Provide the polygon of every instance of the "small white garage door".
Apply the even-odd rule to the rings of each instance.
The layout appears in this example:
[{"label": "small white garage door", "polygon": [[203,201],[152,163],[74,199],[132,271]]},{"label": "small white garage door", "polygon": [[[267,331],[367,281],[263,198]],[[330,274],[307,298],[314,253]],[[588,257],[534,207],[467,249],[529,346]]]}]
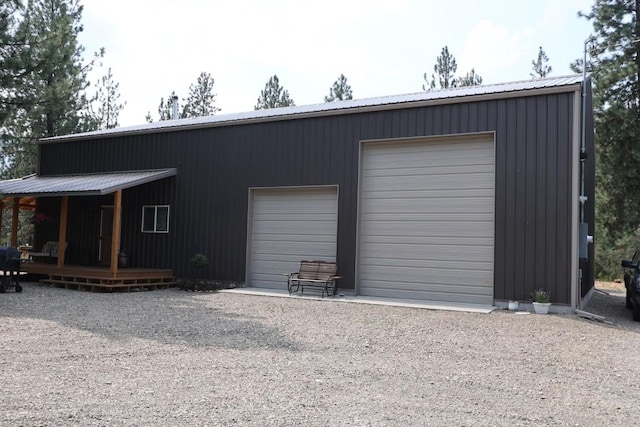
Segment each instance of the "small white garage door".
[{"label": "small white garage door", "polygon": [[336,257],[338,195],[336,186],[287,189],[252,190],[252,214],[249,240],[247,286],[282,289],[286,289],[286,278],[281,274],[299,270],[300,260],[314,260],[335,261]]},{"label": "small white garage door", "polygon": [[495,177],[493,137],[484,135],[419,141],[387,143],[366,143],[363,150],[358,282],[358,293],[363,295],[483,304],[493,304],[494,238],[494,189]]}]

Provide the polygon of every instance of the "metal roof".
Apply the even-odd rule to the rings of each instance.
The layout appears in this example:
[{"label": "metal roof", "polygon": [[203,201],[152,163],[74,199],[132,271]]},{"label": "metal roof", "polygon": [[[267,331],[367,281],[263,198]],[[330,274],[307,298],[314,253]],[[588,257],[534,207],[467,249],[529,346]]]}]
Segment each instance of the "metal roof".
[{"label": "metal roof", "polygon": [[0,181],[0,192],[3,196],[18,197],[31,196],[35,197],[58,196],[103,195],[115,192],[115,191],[140,185],[167,177],[176,175],[176,168],[140,171],[124,171],[109,173],[65,175],[55,176],[39,176],[33,175],[22,178]]},{"label": "metal roof", "polygon": [[420,92],[411,94],[378,97],[365,99],[328,102],[318,104],[277,108],[230,114],[163,121],[134,126],[110,129],[67,135],[43,139],[42,142],[53,142],[108,137],[131,134],[141,134],[185,130],[195,128],[222,126],[261,121],[283,120],[316,116],[355,113],[365,111],[412,107],[424,105],[473,101],[477,98],[500,98],[529,95],[538,93],[563,92],[580,90],[583,79],[582,75],[567,76],[528,80],[506,83],[481,85]]}]

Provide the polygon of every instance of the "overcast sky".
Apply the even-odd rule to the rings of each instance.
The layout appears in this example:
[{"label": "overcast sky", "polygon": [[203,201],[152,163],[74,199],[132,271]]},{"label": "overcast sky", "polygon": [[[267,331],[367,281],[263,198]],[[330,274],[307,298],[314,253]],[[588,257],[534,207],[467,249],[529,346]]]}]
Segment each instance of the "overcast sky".
[{"label": "overcast sky", "polygon": [[320,103],[339,74],[345,74],[356,98],[421,92],[425,71],[431,75],[436,58],[446,44],[458,62],[458,75],[466,74],[473,67],[487,84],[528,79],[539,45],[547,52],[555,76],[570,74],[569,62],[582,57],[585,40],[593,30],[590,23],[576,15],[578,11],[589,11],[593,0],[463,0],[443,1],[421,0],[171,0],[82,0],[84,32],[79,36],[88,53],[104,47],[106,51],[102,69],[95,70],[90,80],[95,81],[110,67],[120,86],[121,100],[128,102],[120,116],[120,126],[143,124],[148,110],[156,122],[159,100],[174,91],[182,98],[187,98],[189,87],[202,71],[210,72],[215,81],[216,103],[222,114],[252,110],[269,77],[276,74],[297,105]]}]

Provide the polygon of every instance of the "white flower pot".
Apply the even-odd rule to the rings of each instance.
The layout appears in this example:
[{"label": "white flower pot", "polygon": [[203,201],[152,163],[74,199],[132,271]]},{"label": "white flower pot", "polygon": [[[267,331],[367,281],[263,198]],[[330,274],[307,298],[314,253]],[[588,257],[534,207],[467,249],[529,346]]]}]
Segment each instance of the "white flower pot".
[{"label": "white flower pot", "polygon": [[533,302],[534,312],[537,314],[547,314],[551,305],[551,303],[545,303]]},{"label": "white flower pot", "polygon": [[511,300],[511,301],[508,302],[508,310],[513,311],[517,311],[519,308],[519,303],[520,302]]}]

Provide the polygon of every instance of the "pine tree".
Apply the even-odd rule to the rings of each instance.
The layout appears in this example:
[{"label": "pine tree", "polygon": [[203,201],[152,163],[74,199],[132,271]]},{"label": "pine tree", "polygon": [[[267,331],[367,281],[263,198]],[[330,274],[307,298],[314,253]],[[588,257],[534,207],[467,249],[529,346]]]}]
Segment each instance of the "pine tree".
[{"label": "pine tree", "polygon": [[18,97],[19,93],[20,79],[24,72],[30,68],[28,63],[25,62],[27,58],[26,45],[25,41],[20,38],[17,33],[17,23],[16,16],[24,12],[20,0],[7,0],[0,3],[0,128],[15,109],[19,108],[23,101]]},{"label": "pine tree", "polygon": [[532,71],[530,74],[531,78],[535,79],[538,78],[543,78],[552,72],[552,67],[548,65],[549,59],[546,53],[541,46],[539,48],[537,59],[531,61],[532,67]]},{"label": "pine tree", "polygon": [[290,106],[294,106],[295,104],[293,100],[290,96],[287,90],[284,89],[280,84],[277,75],[275,75],[270,78],[260,96],[254,109],[256,110],[274,108]]},{"label": "pine tree", "polygon": [[213,93],[214,80],[208,72],[201,72],[197,79],[196,84],[191,84],[189,90],[189,96],[186,100],[182,115],[184,117],[196,117],[209,116],[213,115],[221,109],[215,106],[215,100],[216,94]]},{"label": "pine tree", "polygon": [[472,70],[464,76],[458,79],[457,84],[460,87],[481,85],[483,80],[481,76],[476,73],[473,67]]},{"label": "pine tree", "polygon": [[107,74],[102,77],[97,83],[97,91],[95,97],[98,104],[97,111],[93,114],[98,123],[98,128],[103,129],[110,129],[119,126],[118,120],[120,112],[126,103],[120,103],[119,83],[114,80],[112,75],[111,68],[109,68]]},{"label": "pine tree", "polygon": [[[89,102],[85,94],[88,86],[87,75],[95,63],[82,64],[83,48],[78,41],[78,35],[82,30],[81,19],[82,9],[77,0],[30,0],[15,27],[15,38],[28,47],[28,58],[20,57],[23,68],[13,88],[14,96],[21,104],[5,127],[6,132],[2,139],[2,152],[6,163],[5,176],[20,176],[35,172],[36,142],[42,138],[96,129],[97,125],[89,110]],[[97,56],[104,54],[102,49]]]},{"label": "pine tree", "polygon": [[[432,74],[431,81],[429,87],[431,89],[435,89],[438,82],[441,89],[445,89],[456,86],[456,81],[454,75],[457,70],[457,64],[455,59],[452,54],[449,53],[448,46],[442,47],[441,55],[437,57],[434,69],[435,74]],[[425,82],[429,82],[427,75],[427,73],[424,73],[424,78]],[[424,84],[423,86],[423,90],[428,90]],[[436,82],[436,76],[438,76],[438,80]]]},{"label": "pine tree", "polygon": [[584,65],[592,73],[596,154],[596,242],[596,274],[602,277],[618,276],[620,259],[630,256],[640,243],[640,178],[640,169],[638,161],[640,157],[640,44],[640,21],[637,16],[640,11],[640,0],[596,0],[588,13],[579,14],[593,23],[594,33],[585,46],[590,54],[590,61],[585,65],[581,59],[572,64],[573,71],[582,72]]},{"label": "pine tree", "polygon": [[454,77],[457,70],[457,63],[454,56],[450,53],[447,46],[443,47],[440,55],[436,59],[436,63],[434,66],[434,74],[431,75],[431,81],[425,72],[423,76],[426,84],[423,84],[423,90],[444,89],[457,87],[478,85],[482,83],[482,77],[476,73],[474,68],[464,76],[460,78]]},{"label": "pine tree", "polygon": [[336,81],[335,81],[330,89],[329,95],[324,97],[324,102],[332,102],[338,100],[349,100],[353,99],[351,86],[347,83],[347,79],[342,73]]}]

